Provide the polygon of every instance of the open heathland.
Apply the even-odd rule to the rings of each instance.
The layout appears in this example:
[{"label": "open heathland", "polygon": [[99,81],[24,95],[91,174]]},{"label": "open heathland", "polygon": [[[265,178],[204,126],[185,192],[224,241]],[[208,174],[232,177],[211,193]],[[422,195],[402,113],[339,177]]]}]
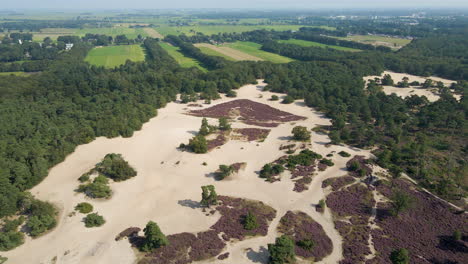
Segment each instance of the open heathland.
[{"label": "open heathland", "polygon": [[276,127],[282,123],[301,120],[306,118],[279,110],[268,105],[256,102],[246,99],[239,99],[233,101],[216,105],[212,107],[200,110],[193,110],[188,113],[192,115],[204,117],[218,118],[223,117],[240,120],[246,124],[267,127]]},{"label": "open heathland", "polygon": [[293,238],[296,244],[295,251],[297,256],[307,259],[311,259],[314,261],[319,261],[332,252],[332,241],[325,233],[321,225],[314,221],[310,216],[303,212],[296,212],[288,211],[281,219],[278,228],[278,232],[289,236]]}]

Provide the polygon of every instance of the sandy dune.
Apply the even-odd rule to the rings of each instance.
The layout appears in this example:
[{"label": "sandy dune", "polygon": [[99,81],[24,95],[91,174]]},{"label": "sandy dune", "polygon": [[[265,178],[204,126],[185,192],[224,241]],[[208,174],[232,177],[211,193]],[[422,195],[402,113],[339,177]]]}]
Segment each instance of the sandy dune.
[{"label": "sandy dune", "polygon": [[[334,244],[333,253],[320,263],[337,263],[342,256],[341,238],[335,229],[328,210],[323,214],[315,212],[314,206],[324,195],[321,185],[322,180],[343,175],[347,159],[335,154],[332,159],[336,165],[315,176],[309,190],[301,193],[293,192],[293,182],[286,176],[280,182],[268,183],[259,178],[256,173],[263,165],[285,154],[277,149],[287,141],[293,126],[302,125],[311,128],[317,125],[326,125],[331,122],[320,114],[305,106],[302,101],[287,105],[268,101],[272,93],[260,91],[262,85],[248,85],[238,89],[238,98],[245,98],[268,104],[281,110],[307,117],[307,120],[284,124],[272,129],[266,140],[262,143],[230,140],[226,145],[207,154],[199,155],[179,151],[176,147],[182,142],[186,143],[200,127],[201,118],[184,114],[188,109],[185,104],[171,103],[130,138],[99,138],[88,144],[80,146],[61,163],[51,169],[48,177],[31,191],[40,199],[51,201],[61,209],[58,226],[50,233],[34,240],[28,239],[25,244],[14,250],[1,254],[9,258],[9,263],[49,263],[56,257],[56,263],[133,263],[136,257],[127,240],[115,242],[114,237],[125,228],[133,226],[143,227],[150,220],[156,221],[166,234],[203,231],[216,222],[220,215],[205,216],[200,209],[189,208],[192,201],[199,202],[201,195],[200,185],[214,184],[219,194],[263,201],[278,210],[278,214],[270,228],[268,236],[255,238],[228,245],[226,252],[231,252],[231,256],[222,263],[256,263],[268,257],[264,247],[275,240],[278,221],[288,210],[300,210],[309,214],[321,225]],[[77,178],[90,169],[107,154],[112,152],[119,153],[139,172],[137,176],[125,182],[111,183],[114,194],[110,200],[99,201],[88,199],[74,191],[78,185]],[[82,222],[83,215],[69,216],[76,204],[83,201],[91,202],[98,213],[104,216],[107,221],[102,227],[87,229]],[[236,162],[248,162],[245,170],[232,180],[216,182],[208,175],[216,170],[220,164],[230,164]],[[344,150],[350,153],[369,156],[369,152],[342,146],[325,147],[325,143],[329,141],[328,136],[312,133],[313,150],[323,155],[331,152]],[[233,127],[254,127],[240,123],[234,123]],[[231,98],[223,98],[214,104],[234,100]],[[219,259],[203,263],[221,263]],[[208,166],[202,166],[202,162],[207,162]],[[208,119],[215,125],[216,120]]]},{"label": "sandy dune", "polygon": [[263,59],[257,57],[243,52],[229,47],[217,46],[211,44],[205,43],[198,43],[200,44],[195,44],[195,46],[200,47],[206,47],[211,49],[217,52],[232,58],[239,61],[245,60],[254,61],[262,61]]},{"label": "sandy dune", "polygon": [[[401,97],[407,97],[413,95],[426,96],[430,102],[437,101],[440,97],[437,92],[437,88],[423,88],[419,86],[418,87],[414,86],[415,87],[402,88],[391,86],[383,86],[385,93],[389,95],[393,93]],[[397,73],[389,71],[384,71],[381,76],[367,76],[363,78],[366,82],[370,79],[379,78],[383,78],[384,75],[389,74],[393,79],[395,84],[403,80],[404,77],[408,77],[410,82],[417,81],[423,83],[428,79],[432,79],[435,83],[441,81],[446,87],[450,87],[451,83],[456,83],[456,81],[441,78],[432,76],[428,77],[422,77],[409,74],[401,73]],[[454,96],[458,101],[461,98],[459,94],[454,94]]]}]

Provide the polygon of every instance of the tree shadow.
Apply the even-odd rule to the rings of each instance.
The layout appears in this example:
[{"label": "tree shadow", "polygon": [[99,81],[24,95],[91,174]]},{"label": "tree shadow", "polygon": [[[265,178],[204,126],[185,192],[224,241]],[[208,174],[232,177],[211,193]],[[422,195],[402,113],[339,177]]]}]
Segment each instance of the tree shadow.
[{"label": "tree shadow", "polygon": [[198,135],[199,131],[189,130],[191,131],[187,131],[187,133],[188,133],[195,136]]},{"label": "tree shadow", "polygon": [[447,250],[451,251],[456,252],[468,253],[468,247],[466,246],[464,241],[468,238],[467,237],[463,237],[462,241],[457,241],[452,237],[454,236],[440,235],[442,236],[438,236],[439,240],[439,243],[437,247],[443,250]]},{"label": "tree shadow", "polygon": [[195,201],[188,199],[184,199],[186,200],[180,200],[179,199],[178,204],[182,206],[187,207],[194,209],[202,208],[200,202]]},{"label": "tree shadow", "polygon": [[288,141],[292,140],[292,137],[290,136],[282,136],[278,137],[279,140],[283,140]]},{"label": "tree shadow", "polygon": [[258,252],[257,252],[251,249],[246,254],[248,259],[255,263],[268,263],[269,257],[269,253],[267,249],[263,246],[261,247],[260,248]]}]

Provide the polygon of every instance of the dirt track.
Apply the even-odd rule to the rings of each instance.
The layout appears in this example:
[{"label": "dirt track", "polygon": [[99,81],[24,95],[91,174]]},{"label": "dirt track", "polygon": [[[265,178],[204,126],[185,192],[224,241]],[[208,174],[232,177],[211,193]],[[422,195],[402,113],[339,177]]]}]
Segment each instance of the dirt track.
[{"label": "dirt track", "polygon": [[144,28],[144,30],[150,37],[163,39],[165,37],[162,35],[154,29],[147,27],[149,28]]}]

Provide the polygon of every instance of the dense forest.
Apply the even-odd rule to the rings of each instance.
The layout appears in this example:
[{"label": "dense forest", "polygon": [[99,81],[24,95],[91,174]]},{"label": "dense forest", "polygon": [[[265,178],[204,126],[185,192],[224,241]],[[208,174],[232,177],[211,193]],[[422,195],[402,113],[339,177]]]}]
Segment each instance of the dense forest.
[{"label": "dense forest", "polygon": [[[418,39],[397,52],[361,46],[365,51],[354,53],[316,47],[301,47],[296,45],[277,43],[278,39],[300,38],[324,42],[331,41],[326,37],[320,37],[321,31],[314,34],[303,30],[296,32],[255,31],[238,34],[197,35],[193,36],[168,36],[165,40],[179,47],[182,53],[199,61],[211,71],[204,73],[196,68],[183,68],[158,44],[158,40],[147,38],[142,44],[147,54],[145,62],[129,62],[114,69],[92,66],[83,61],[87,53],[95,45],[110,43],[108,37],[88,34],[85,38],[63,37],[60,42],[69,41],[76,44],[69,52],[48,51],[44,51],[36,43],[0,46],[0,59],[6,62],[21,60],[26,53],[46,65],[41,67],[42,73],[28,77],[3,76],[0,80],[0,217],[7,216],[24,209],[23,203],[26,191],[44,179],[49,168],[62,161],[77,145],[87,143],[99,136],[113,137],[120,136],[129,137],[155,114],[157,109],[176,99],[176,95],[197,96],[209,100],[218,98],[218,92],[234,95],[233,90],[246,83],[255,83],[257,78],[265,78],[268,90],[285,93],[295,99],[304,99],[307,105],[324,112],[332,121],[333,125],[326,128],[333,143],[338,144],[342,142],[360,147],[376,147],[377,164],[390,169],[396,178],[404,171],[423,185],[449,200],[456,200],[466,196],[467,145],[466,136],[468,105],[465,95],[460,101],[455,100],[448,87],[441,90],[441,99],[431,104],[426,98],[414,96],[404,99],[381,92],[379,81],[372,81],[365,90],[363,76],[379,74],[385,69],[427,76],[434,74],[460,81],[452,88],[464,95],[468,88],[468,68],[466,58],[468,52],[467,35],[458,35],[443,36]],[[262,49],[299,60],[288,64],[275,64],[267,62],[230,62],[220,57],[206,55],[191,43],[210,41],[227,41],[246,40],[262,43]],[[343,42],[333,42],[338,45],[349,46],[358,44]],[[24,66],[5,66],[0,67],[17,67],[26,71]],[[122,38],[121,43],[129,42]]]}]

